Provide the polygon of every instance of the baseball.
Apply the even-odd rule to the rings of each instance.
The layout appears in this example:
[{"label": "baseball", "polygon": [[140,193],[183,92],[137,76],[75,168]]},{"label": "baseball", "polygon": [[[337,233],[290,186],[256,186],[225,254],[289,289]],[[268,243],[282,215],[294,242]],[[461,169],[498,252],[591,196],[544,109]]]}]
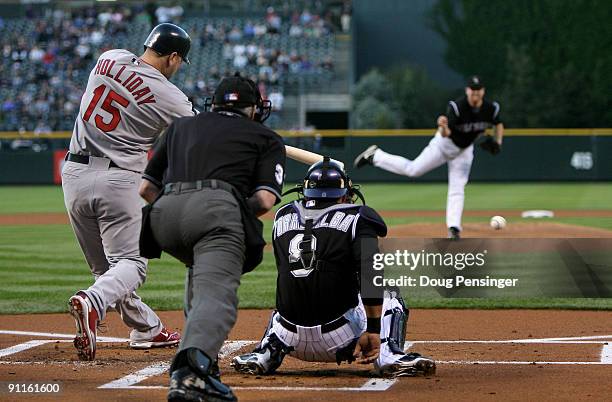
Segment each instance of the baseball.
[{"label": "baseball", "polygon": [[506,221],[504,217],[500,216],[493,216],[490,221],[490,225],[493,229],[498,230],[502,229],[506,227]]}]

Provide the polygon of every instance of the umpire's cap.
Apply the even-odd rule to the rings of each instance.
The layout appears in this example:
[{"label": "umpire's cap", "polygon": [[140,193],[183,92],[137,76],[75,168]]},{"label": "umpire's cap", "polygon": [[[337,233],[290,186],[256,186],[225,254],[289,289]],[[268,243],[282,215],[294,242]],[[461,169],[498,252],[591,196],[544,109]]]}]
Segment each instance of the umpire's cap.
[{"label": "umpire's cap", "polygon": [[185,30],[178,26],[170,23],[163,23],[156,26],[151,32],[144,43],[144,48],[150,48],[158,53],[162,55],[166,55],[177,52],[185,62],[189,64],[190,62],[187,56],[191,45],[191,39]]},{"label": "umpire's cap", "polygon": [[238,72],[233,76],[223,78],[217,87],[212,98],[212,103],[216,109],[229,109],[246,107],[251,106],[255,106],[255,120],[259,122],[264,122],[270,115],[272,105],[270,100],[263,99],[256,83],[250,79],[243,77]]},{"label": "umpire's cap", "polygon": [[239,107],[245,107],[258,104],[261,99],[261,96],[256,84],[251,80],[236,74],[235,76],[227,77],[223,78],[215,90],[212,101],[216,105],[229,105]]},{"label": "umpire's cap", "polygon": [[303,193],[306,198],[325,199],[337,199],[347,194],[352,187],[352,183],[350,179],[346,174],[341,166],[335,162],[330,160],[329,157],[324,157],[324,160],[313,164],[308,171],[303,183]]}]

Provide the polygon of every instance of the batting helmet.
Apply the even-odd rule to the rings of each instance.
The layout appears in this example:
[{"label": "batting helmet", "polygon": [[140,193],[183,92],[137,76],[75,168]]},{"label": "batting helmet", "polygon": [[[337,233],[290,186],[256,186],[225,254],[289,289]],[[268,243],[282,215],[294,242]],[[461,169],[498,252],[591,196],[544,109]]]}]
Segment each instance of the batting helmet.
[{"label": "batting helmet", "polygon": [[149,48],[162,55],[167,55],[176,52],[188,65],[190,62],[187,56],[191,45],[191,40],[187,32],[180,27],[170,23],[163,23],[158,25],[151,31],[144,44],[144,49]]}]

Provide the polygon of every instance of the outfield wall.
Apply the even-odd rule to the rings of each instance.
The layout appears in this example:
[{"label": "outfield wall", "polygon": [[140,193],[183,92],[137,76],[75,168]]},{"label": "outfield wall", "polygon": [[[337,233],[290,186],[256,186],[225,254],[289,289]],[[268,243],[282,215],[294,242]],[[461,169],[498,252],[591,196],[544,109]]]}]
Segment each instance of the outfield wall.
[{"label": "outfield wall", "polygon": [[[612,181],[612,129],[548,129],[518,130],[508,130],[501,154],[493,156],[476,147],[471,181]],[[431,130],[329,130],[309,133],[285,131],[281,132],[287,144],[325,154],[346,162],[349,173],[355,181],[401,182],[408,179],[378,169],[368,168],[354,171],[349,164],[357,154],[371,144],[377,144],[386,151],[414,159],[431,139]],[[38,152],[29,149],[11,150],[10,144],[16,138],[14,133],[2,133],[0,138],[3,144],[0,154],[0,184],[40,184],[59,183],[59,171],[70,133],[55,133],[44,138],[27,134],[19,136],[19,140],[32,141],[36,144],[44,144],[45,150]],[[286,181],[290,183],[300,180],[305,173],[305,166],[293,161],[288,161]],[[445,181],[447,176],[445,165],[413,181]]]}]

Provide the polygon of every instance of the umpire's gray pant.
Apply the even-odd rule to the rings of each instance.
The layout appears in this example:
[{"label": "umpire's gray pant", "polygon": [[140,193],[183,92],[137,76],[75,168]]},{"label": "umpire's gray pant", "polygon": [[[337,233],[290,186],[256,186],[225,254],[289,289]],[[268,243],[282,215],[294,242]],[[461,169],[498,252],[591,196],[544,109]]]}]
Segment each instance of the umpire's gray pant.
[{"label": "umpire's gray pant", "polygon": [[215,359],[236,320],[238,301],[237,292],[240,282],[245,251],[244,233],[239,203],[232,194],[222,189],[203,188],[203,189],[172,192],[161,197],[154,205],[151,214],[151,225],[154,236],[165,251],[187,264],[194,262],[187,272],[185,295],[186,324],[179,350],[196,347]]}]

